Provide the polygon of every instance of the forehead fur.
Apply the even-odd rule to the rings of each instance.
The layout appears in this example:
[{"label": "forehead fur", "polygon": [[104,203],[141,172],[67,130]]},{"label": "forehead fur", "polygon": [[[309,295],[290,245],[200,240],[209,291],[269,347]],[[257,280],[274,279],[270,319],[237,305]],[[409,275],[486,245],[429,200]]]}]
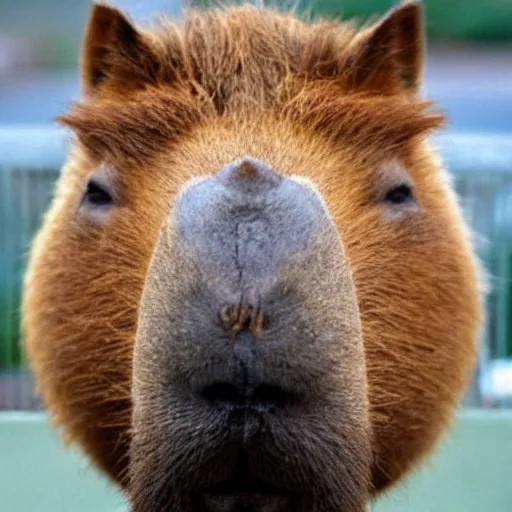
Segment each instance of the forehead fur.
[{"label": "forehead fur", "polygon": [[262,114],[290,119],[330,138],[344,138],[366,150],[374,146],[394,147],[441,125],[442,117],[429,111],[430,103],[393,87],[379,87],[378,94],[358,79],[362,71],[356,68],[361,34],[353,24],[321,21],[305,24],[292,15],[249,6],[189,12],[180,26],[163,17],[155,27],[140,32],[141,39],[137,52],[145,54],[136,58],[125,55],[117,48],[110,48],[107,78],[100,94],[77,105],[61,121],[76,131],[82,142],[94,152],[116,158],[141,159],[151,156],[165,144],[174,142],[197,124],[220,115],[234,115],[242,120]]}]

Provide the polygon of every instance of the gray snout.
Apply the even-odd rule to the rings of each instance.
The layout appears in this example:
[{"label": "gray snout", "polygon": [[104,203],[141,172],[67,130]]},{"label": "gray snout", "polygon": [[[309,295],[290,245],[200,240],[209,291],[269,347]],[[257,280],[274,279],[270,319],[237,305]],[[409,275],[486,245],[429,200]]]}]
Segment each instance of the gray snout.
[{"label": "gray snout", "polygon": [[[330,510],[342,510],[357,488],[364,499],[370,458],[363,345],[354,286],[337,229],[319,193],[309,182],[279,174],[268,165],[249,156],[223,166],[217,174],[190,183],[181,191],[162,227],[149,269],[141,304],[133,367],[133,435],[131,447],[132,472],[145,477],[134,479],[145,493],[144,480],[157,496],[175,496],[174,490],[193,485],[202,492],[197,510],[223,510],[248,509],[261,502],[260,510],[313,510],[303,489],[328,487],[336,497]],[[358,461],[357,471],[353,469],[352,459]]]}]

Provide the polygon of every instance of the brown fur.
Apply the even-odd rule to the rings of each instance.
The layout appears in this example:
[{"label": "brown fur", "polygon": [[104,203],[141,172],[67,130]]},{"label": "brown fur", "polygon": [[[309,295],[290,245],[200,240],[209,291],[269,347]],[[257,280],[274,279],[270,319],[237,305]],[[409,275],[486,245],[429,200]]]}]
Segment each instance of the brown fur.
[{"label": "brown fur", "polygon": [[[56,423],[62,426],[69,440],[79,444],[99,468],[124,487],[130,434],[132,353],[139,305],[147,267],[170,200],[190,177],[213,174],[233,159],[249,154],[264,161],[284,174],[308,176],[320,190],[341,233],[356,288],[365,348],[374,451],[373,482],[375,494],[396,482],[428,455],[448,425],[473,368],[481,308],[477,284],[477,266],[457,204],[439,162],[424,138],[443,121],[416,92],[421,76],[422,41],[417,4],[407,4],[380,23],[358,32],[352,24],[328,22],[304,23],[292,16],[249,6],[188,13],[181,27],[167,21],[148,31],[137,31],[115,9],[96,7],[84,45],[84,100],[61,120],[76,131],[79,141],[64,169],[52,207],[34,244],[28,273],[23,311],[27,344],[45,401]],[[102,165],[118,194],[118,206],[106,221],[87,218],[77,210],[88,175]],[[386,186],[404,178],[412,180],[420,211],[395,215],[385,210],[376,198]]]}]

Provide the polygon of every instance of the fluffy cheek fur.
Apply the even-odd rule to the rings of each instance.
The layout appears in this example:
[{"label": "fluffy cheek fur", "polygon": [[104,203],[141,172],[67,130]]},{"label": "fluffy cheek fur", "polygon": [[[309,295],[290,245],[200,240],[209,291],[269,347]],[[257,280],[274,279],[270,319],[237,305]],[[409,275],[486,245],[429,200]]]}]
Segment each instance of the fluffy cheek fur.
[{"label": "fluffy cheek fur", "polygon": [[394,217],[377,210],[365,212],[336,199],[334,195],[327,195],[347,245],[347,252],[355,280],[363,328],[373,429],[375,434],[373,484],[380,491],[395,482],[430,453],[434,445],[449,426],[456,407],[471,376],[477,353],[477,336],[482,314],[478,287],[479,277],[478,263],[472,255],[470,235],[463,223],[453,192],[425,146],[411,146],[401,157],[403,164],[415,181],[415,191],[420,207],[418,214]]},{"label": "fluffy cheek fur", "polygon": [[38,385],[54,421],[63,426],[66,439],[78,443],[101,469],[116,481],[122,482],[127,464],[131,400],[130,395],[132,348],[140,296],[147,265],[159,222],[152,223],[153,215],[159,216],[156,208],[146,212],[144,225],[138,221],[139,216],[129,208],[121,208],[105,223],[88,218],[78,211],[87,175],[95,167],[79,156],[64,171],[53,206],[45,220],[44,227],[35,240],[25,284],[24,304],[24,327],[28,352],[38,379]]}]

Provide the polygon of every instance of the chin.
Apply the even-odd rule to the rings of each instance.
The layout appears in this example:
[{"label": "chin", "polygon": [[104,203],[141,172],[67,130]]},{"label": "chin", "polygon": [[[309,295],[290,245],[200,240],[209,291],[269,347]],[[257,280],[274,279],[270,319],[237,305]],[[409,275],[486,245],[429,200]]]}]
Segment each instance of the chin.
[{"label": "chin", "polygon": [[209,512],[233,512],[237,511],[256,512],[286,512],[294,510],[300,510],[300,506],[296,497],[277,491],[262,492],[256,491],[234,491],[222,493],[207,493],[197,497],[195,501],[195,510]]}]

